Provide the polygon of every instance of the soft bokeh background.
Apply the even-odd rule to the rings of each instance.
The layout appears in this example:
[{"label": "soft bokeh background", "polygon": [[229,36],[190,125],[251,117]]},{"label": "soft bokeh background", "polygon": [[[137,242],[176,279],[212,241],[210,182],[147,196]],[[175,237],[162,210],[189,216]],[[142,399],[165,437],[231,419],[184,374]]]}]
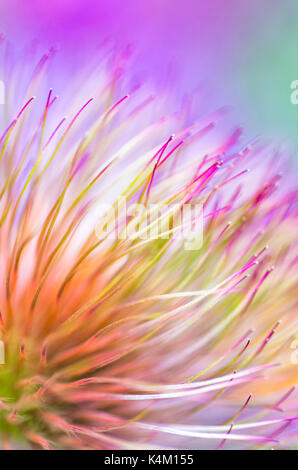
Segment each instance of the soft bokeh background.
[{"label": "soft bokeh background", "polygon": [[204,91],[211,106],[229,104],[233,106],[233,118],[236,124],[244,125],[248,136],[262,134],[291,143],[294,148],[298,148],[298,106],[290,103],[290,83],[298,77],[298,0],[88,0],[0,0],[0,30],[19,45],[35,38],[41,46],[59,45],[64,58],[63,63],[66,68],[79,64],[82,58],[91,57],[98,45],[106,38],[112,38],[120,44],[132,44],[136,49],[136,70],[157,84],[161,84],[168,79],[170,72],[182,94],[199,88]]}]

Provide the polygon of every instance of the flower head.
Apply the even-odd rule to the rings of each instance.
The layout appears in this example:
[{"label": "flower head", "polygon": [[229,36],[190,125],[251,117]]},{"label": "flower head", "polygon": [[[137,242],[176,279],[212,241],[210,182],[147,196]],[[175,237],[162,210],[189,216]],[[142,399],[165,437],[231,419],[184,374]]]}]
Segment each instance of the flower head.
[{"label": "flower head", "polygon": [[[226,112],[222,109],[191,124],[186,108],[169,116],[157,115],[163,101],[162,97],[148,97],[145,90],[129,81],[123,71],[123,57],[117,66],[86,68],[65,87],[65,96],[58,100],[52,89],[43,94],[51,75],[47,68],[53,51],[41,59],[29,81],[20,84],[19,65],[26,78],[29,66],[19,61],[9,75],[4,130],[0,139],[0,235],[1,269],[0,277],[1,335],[5,351],[5,361],[0,367],[0,436],[3,447],[108,449],[147,448],[250,448],[254,446],[291,446],[297,436],[294,386],[298,368],[291,360],[292,346],[297,330],[297,193],[283,152],[255,141],[245,145],[241,139],[241,130],[223,131],[220,122]],[[111,237],[105,225],[100,225],[102,204],[109,204],[113,213],[120,200],[129,205],[155,206],[164,211],[156,219],[162,231],[155,237],[144,236],[144,216],[131,211],[116,221],[117,234],[136,226],[134,237]],[[204,236],[202,245],[186,250],[184,238],[174,236],[182,226],[177,217],[188,204],[203,207]],[[19,99],[23,104],[16,110]]]}]

